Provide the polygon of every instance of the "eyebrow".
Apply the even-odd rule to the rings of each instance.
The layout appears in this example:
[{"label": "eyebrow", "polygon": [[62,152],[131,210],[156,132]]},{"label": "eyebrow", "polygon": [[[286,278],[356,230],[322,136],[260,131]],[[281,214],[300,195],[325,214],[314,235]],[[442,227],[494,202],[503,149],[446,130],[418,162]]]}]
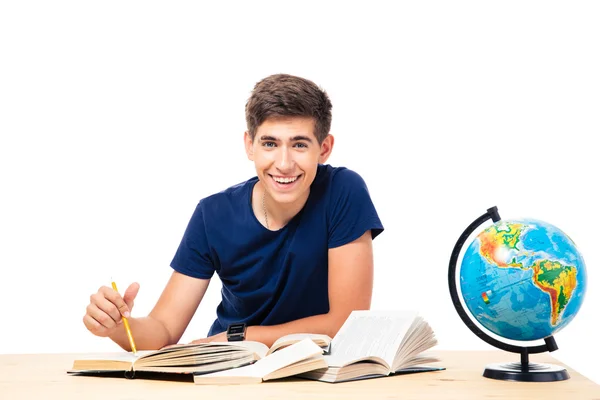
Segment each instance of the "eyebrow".
[{"label": "eyebrow", "polygon": [[[290,139],[291,142],[300,141],[305,141],[311,143],[312,143],[312,139],[310,137],[302,135],[298,135],[291,138]],[[281,141],[277,138],[272,136],[266,135],[264,135],[260,137],[261,142],[262,141]]]}]

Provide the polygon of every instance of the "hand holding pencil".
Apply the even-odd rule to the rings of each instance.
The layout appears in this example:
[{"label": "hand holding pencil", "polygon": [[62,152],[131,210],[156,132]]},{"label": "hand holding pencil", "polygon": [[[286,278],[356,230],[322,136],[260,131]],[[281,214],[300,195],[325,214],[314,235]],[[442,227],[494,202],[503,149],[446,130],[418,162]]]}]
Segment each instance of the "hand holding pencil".
[{"label": "hand holding pencil", "polygon": [[83,318],[84,324],[88,330],[96,336],[105,337],[116,335],[120,331],[126,334],[132,351],[136,351],[133,333],[130,335],[126,333],[132,329],[128,328],[129,322],[125,320],[130,317],[131,310],[133,306],[135,298],[139,290],[139,284],[135,283],[131,284],[125,291],[122,297],[116,289],[116,284],[111,282],[112,287],[104,286],[99,289],[98,292],[90,296],[90,303],[86,309],[86,313]]},{"label": "hand holding pencil", "polygon": [[[127,321],[126,315],[123,315],[122,318],[131,348],[131,349],[134,354],[137,352],[135,344],[129,324],[128,319]],[[118,290],[115,282],[113,280],[111,283],[113,290],[118,293]],[[125,312],[125,314],[130,314],[129,312]]]}]

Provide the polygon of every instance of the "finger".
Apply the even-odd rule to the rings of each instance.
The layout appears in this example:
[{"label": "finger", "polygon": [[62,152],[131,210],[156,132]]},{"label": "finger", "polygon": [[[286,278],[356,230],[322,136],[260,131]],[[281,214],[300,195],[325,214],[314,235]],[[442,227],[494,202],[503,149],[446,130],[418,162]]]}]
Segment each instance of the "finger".
[{"label": "finger", "polygon": [[120,315],[124,316],[126,318],[130,316],[130,309],[125,302],[119,293],[113,289],[105,286],[103,286],[99,291],[104,297],[114,304],[119,311]]},{"label": "finger", "polygon": [[108,315],[117,323],[121,322],[121,314],[116,305],[108,299],[104,297],[102,293],[97,293],[91,297],[91,304],[93,304],[102,311]]},{"label": "finger", "polygon": [[109,332],[110,331],[95,320],[95,319],[88,314],[85,314],[83,318],[83,322],[87,329],[94,334],[98,336],[107,336]]},{"label": "finger", "polygon": [[95,304],[90,304],[87,308],[87,314],[102,326],[107,329],[113,329],[117,324],[115,320],[103,311],[98,308]]},{"label": "finger", "polygon": [[134,300],[137,295],[139,291],[140,286],[138,282],[134,282],[127,288],[123,296],[123,298],[129,309],[130,310],[133,308]]}]

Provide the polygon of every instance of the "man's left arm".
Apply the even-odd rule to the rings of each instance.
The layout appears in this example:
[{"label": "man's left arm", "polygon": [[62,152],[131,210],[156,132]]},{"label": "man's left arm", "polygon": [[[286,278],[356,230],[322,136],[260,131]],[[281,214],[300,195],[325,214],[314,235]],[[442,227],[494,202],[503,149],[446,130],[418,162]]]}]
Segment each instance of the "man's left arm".
[{"label": "man's left arm", "polygon": [[[347,244],[328,250],[328,281],[329,303],[330,308],[328,313],[304,318],[277,325],[267,326],[251,326],[246,329],[246,340],[263,342],[269,347],[279,338],[285,335],[293,333],[313,333],[326,334],[333,338],[353,309],[354,310],[365,310],[370,308],[373,284],[373,256],[371,231],[367,230],[361,237]],[[212,341],[227,341],[225,332],[211,337],[194,341],[193,343]]]}]

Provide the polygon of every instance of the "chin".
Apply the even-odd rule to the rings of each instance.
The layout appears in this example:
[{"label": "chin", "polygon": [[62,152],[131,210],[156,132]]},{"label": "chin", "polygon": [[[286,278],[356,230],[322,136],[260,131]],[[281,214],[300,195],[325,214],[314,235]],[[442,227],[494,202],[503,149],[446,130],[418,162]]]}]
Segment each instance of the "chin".
[{"label": "chin", "polygon": [[280,193],[274,192],[276,193],[271,193],[271,195],[276,202],[282,204],[292,204],[296,202],[300,199],[301,195],[301,193]]}]

